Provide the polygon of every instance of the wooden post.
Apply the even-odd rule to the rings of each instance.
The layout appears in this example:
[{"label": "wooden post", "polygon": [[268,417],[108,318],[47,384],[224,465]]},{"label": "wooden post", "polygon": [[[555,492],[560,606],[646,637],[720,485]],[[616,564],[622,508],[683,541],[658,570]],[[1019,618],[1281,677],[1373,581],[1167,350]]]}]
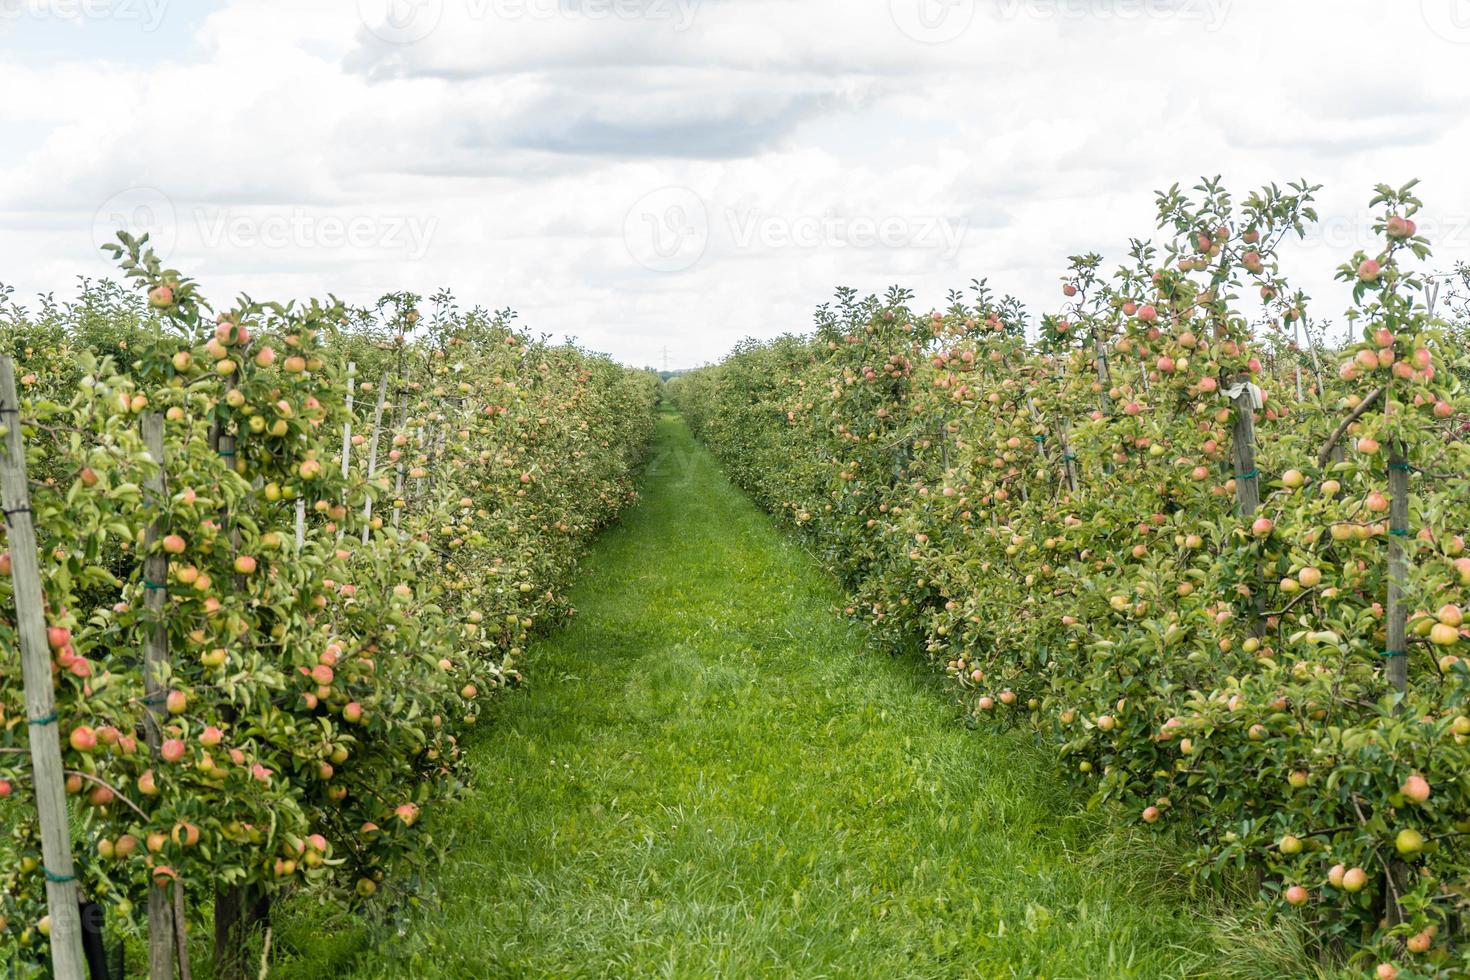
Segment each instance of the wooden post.
[{"label": "wooden post", "polygon": [[[1076,492],[1078,487],[1076,470],[1071,451],[1067,427],[1059,424],[1057,433],[1059,442],[1060,460],[1059,470],[1063,485],[1071,492]],[[1038,428],[1046,428],[1044,418],[1034,398],[1027,401],[1029,411]],[[1041,442],[1041,455],[1046,458],[1045,442]]]},{"label": "wooden post", "polygon": [[[424,481],[423,477],[416,477],[415,481],[413,498],[415,502],[421,501],[423,494],[424,486]],[[417,430],[417,440],[416,444],[418,449],[422,452],[427,443],[425,430],[423,426],[419,426]]]},{"label": "wooden post", "polygon": [[1387,650],[1387,676],[1390,684],[1400,693],[1406,691],[1407,673],[1406,636],[1407,608],[1403,599],[1408,577],[1408,565],[1405,541],[1409,533],[1408,468],[1402,445],[1396,444],[1390,453],[1388,478],[1390,498],[1388,555],[1389,573],[1386,614]]},{"label": "wooden post", "polygon": [[[157,541],[167,532],[161,518],[151,521],[145,533],[145,546],[148,553],[144,563],[145,605],[153,621],[144,646],[145,738],[151,754],[157,760],[161,742],[161,721],[165,716],[164,702],[169,671],[167,631],[164,613],[167,595],[168,556],[155,550]],[[148,947],[150,980],[171,980],[173,973],[173,908],[167,888],[151,883],[148,889]],[[145,484],[152,506],[162,513],[166,504],[166,456],[164,446],[164,416],[160,413],[147,413],[140,422],[144,444],[158,468]]]},{"label": "wooden post", "polygon": [[[1404,599],[1408,577],[1407,541],[1410,536],[1408,525],[1409,510],[1408,487],[1409,468],[1403,444],[1395,441],[1390,448],[1388,476],[1390,498],[1388,556],[1388,583],[1386,609],[1386,642],[1385,646],[1386,678],[1393,689],[1401,695],[1406,691],[1408,666],[1406,629],[1407,609]],[[1404,922],[1404,911],[1398,899],[1409,883],[1410,871],[1401,861],[1390,858],[1386,866],[1385,913],[1390,927]],[[1392,397],[1385,393],[1385,415],[1392,414]],[[1398,713],[1405,709],[1401,701],[1395,708]]]},{"label": "wooden post", "polygon": [[404,472],[401,458],[396,467],[394,487],[395,503],[392,516],[392,525],[396,530],[399,526],[402,508],[399,502],[403,500],[404,482]]},{"label": "wooden post", "polygon": [[298,552],[304,547],[305,535],[305,527],[306,507],[304,498],[298,497],[296,502],[295,525],[295,537],[296,547]]},{"label": "wooden post", "polygon": [[1099,408],[1105,416],[1111,416],[1110,375],[1105,347],[1100,333],[1094,325],[1093,333],[1094,355],[1094,361],[1100,387],[1099,398]]},{"label": "wooden post", "polygon": [[347,373],[346,411],[349,419],[343,424],[343,435],[341,469],[341,476],[345,482],[349,473],[353,413],[354,403],[354,391],[356,368],[355,362],[349,362]]},{"label": "wooden post", "polygon": [[1250,381],[1247,377],[1240,380],[1241,392],[1233,399],[1235,409],[1232,436],[1233,457],[1235,468],[1236,496],[1242,517],[1253,516],[1260,504],[1259,475],[1257,471],[1253,414],[1255,407]]},{"label": "wooden post", "polygon": [[[380,382],[374,417],[374,423],[370,439],[369,454],[366,477],[370,484],[376,473],[383,415],[389,375],[385,371]],[[371,532],[368,524],[372,513],[373,497],[370,491],[366,496],[363,515],[362,543],[367,544]]]},{"label": "wooden post", "polygon": [[[397,420],[394,428],[395,434],[406,434],[407,429],[409,404],[408,387],[404,364],[404,357],[400,353],[398,375],[395,396],[398,409]],[[393,528],[398,529],[404,501],[405,472],[404,456],[402,450],[395,464],[394,501],[392,520]]]},{"label": "wooden post", "polygon": [[[1232,435],[1232,457],[1235,468],[1236,497],[1241,517],[1248,519],[1254,515],[1260,504],[1259,477],[1256,460],[1254,422],[1255,399],[1248,374],[1237,382],[1241,390],[1233,399],[1235,408]],[[1253,635],[1260,637],[1265,635],[1265,623],[1261,614],[1264,609],[1262,591],[1264,578],[1258,567],[1251,582],[1253,617],[1250,625]]]},{"label": "wooden post", "polygon": [[[1105,419],[1112,417],[1112,408],[1110,372],[1107,356],[1101,333],[1095,324],[1092,331],[1094,354],[1094,364],[1100,389],[1098,398],[1099,410]],[[1103,471],[1105,475],[1112,475],[1114,470],[1110,455],[1104,453]]]},{"label": "wooden post", "polygon": [[1064,473],[1069,491],[1075,493],[1079,490],[1080,486],[1076,457],[1070,442],[1070,427],[1065,421],[1059,425],[1059,437],[1064,469]]},{"label": "wooden post", "polygon": [[[1397,692],[1404,693],[1407,682],[1407,649],[1406,640],[1407,608],[1404,599],[1408,578],[1408,563],[1406,541],[1410,538],[1409,519],[1409,468],[1404,444],[1395,440],[1389,449],[1388,480],[1390,500],[1388,554],[1388,585],[1386,607],[1387,664],[1386,671],[1388,681]],[[1391,394],[1385,391],[1385,418],[1392,416],[1393,404]]]},{"label": "wooden post", "polygon": [[1313,337],[1308,323],[1303,323],[1302,328],[1312,359],[1313,370],[1317,391],[1318,400],[1321,401],[1325,396],[1322,371],[1317,345]]},{"label": "wooden post", "polygon": [[12,358],[0,356],[0,420],[5,428],[5,454],[0,463],[0,479],[12,564],[12,585],[23,673],[35,796],[41,833],[48,908],[51,924],[52,971],[57,980],[82,980],[85,976],[78,892],[73,863],[50,651],[47,641],[37,543],[30,503],[23,435]]},{"label": "wooden post", "polygon": [[1294,320],[1294,338],[1297,343],[1297,352],[1294,358],[1295,364],[1295,378],[1296,396],[1299,403],[1304,400],[1304,396],[1302,378],[1302,370],[1300,352],[1300,341],[1301,333],[1299,325]]},{"label": "wooden post", "polygon": [[[214,928],[214,975],[223,980],[238,980],[247,974],[242,945],[249,925],[246,920],[246,910],[248,903],[248,888],[244,885],[235,884],[226,886],[216,885],[214,892],[213,924]],[[237,437],[220,432],[216,441],[217,452],[233,469],[238,449]],[[220,524],[227,528],[231,555],[238,554],[240,546],[240,531],[228,509],[222,508],[220,514]],[[244,589],[243,575],[235,574],[233,584],[236,589]],[[181,960],[181,977],[188,965]],[[226,718],[233,721],[233,711],[227,711]],[[182,898],[177,913],[182,916]],[[185,947],[181,941],[181,954]]]}]

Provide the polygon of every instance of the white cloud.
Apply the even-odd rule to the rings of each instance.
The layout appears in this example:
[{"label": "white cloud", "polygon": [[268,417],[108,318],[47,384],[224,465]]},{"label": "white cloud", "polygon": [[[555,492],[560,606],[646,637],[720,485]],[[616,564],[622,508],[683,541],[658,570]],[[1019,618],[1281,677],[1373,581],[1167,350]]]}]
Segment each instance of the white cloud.
[{"label": "white cloud", "polygon": [[0,25],[0,128],[0,276],[26,293],[69,289],[75,275],[106,272],[93,238],[117,216],[151,215],[166,225],[172,260],[221,300],[239,292],[284,298],[331,292],[363,303],[388,290],[452,287],[465,303],[516,307],[531,328],[574,337],[636,363],[714,360],[737,339],[800,330],[838,284],[875,292],[899,282],[932,306],[980,276],[1041,312],[1054,307],[1067,254],[1094,249],[1117,262],[1130,239],[1153,232],[1153,190],[1218,172],[1238,191],[1303,177],[1323,185],[1321,232],[1291,251],[1289,269],[1316,298],[1315,314],[1333,318],[1346,303],[1331,270],[1363,240],[1372,185],[1421,175],[1439,265],[1470,258],[1470,189],[1461,176],[1470,145],[1470,22],[1454,19],[1456,0],[1344,0],[1329,7],[1255,0],[335,0],[227,0],[209,8],[172,2],[149,31],[121,16],[70,21],[59,31],[45,3]]}]

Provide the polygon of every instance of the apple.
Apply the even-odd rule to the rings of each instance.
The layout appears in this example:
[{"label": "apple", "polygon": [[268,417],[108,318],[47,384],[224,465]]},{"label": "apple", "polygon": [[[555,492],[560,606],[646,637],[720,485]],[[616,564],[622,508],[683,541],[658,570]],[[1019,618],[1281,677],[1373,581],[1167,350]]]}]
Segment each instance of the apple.
[{"label": "apple", "polygon": [[88,754],[94,751],[97,745],[97,738],[95,732],[89,727],[84,725],[73,728],[69,735],[69,743],[72,749],[81,753]]},{"label": "apple", "polygon": [[147,294],[149,305],[155,309],[165,309],[174,305],[175,299],[174,287],[166,283],[151,288]]},{"label": "apple", "polygon": [[164,741],[160,747],[159,754],[164,761],[171,763],[178,763],[185,757],[187,750],[185,743],[180,739],[175,738]]},{"label": "apple", "polygon": [[252,574],[256,571],[257,565],[257,560],[252,556],[247,554],[243,554],[236,557],[233,564],[235,572],[242,575],[247,575]]},{"label": "apple", "polygon": [[1141,818],[1143,822],[1152,824],[1158,822],[1161,816],[1161,812],[1159,808],[1155,806],[1148,806],[1142,811]]},{"label": "apple", "polygon": [[1456,628],[1440,622],[1434,624],[1430,632],[1430,642],[1439,646],[1450,646],[1455,644],[1460,640],[1459,632]]},{"label": "apple", "polygon": [[187,545],[186,541],[181,535],[175,534],[169,534],[164,537],[162,541],[163,550],[168,554],[173,555],[182,554],[186,549]]},{"label": "apple", "polygon": [[1285,855],[1295,855],[1302,852],[1304,845],[1300,839],[1293,835],[1287,834],[1282,837],[1278,844],[1278,848],[1281,853]]},{"label": "apple", "polygon": [[1420,774],[1416,773],[1409,776],[1400,787],[1401,794],[1411,802],[1417,804],[1421,804],[1428,800],[1431,794],[1431,788],[1429,782]]},{"label": "apple", "polygon": [[1376,282],[1380,276],[1382,271],[1381,267],[1378,262],[1372,259],[1367,259],[1358,266],[1357,275],[1360,281],[1368,283]]},{"label": "apple", "polygon": [[344,706],[342,713],[343,719],[350,723],[360,723],[364,714],[362,706],[357,702],[353,701]]},{"label": "apple", "polygon": [[1401,240],[1412,237],[1416,232],[1416,223],[1410,219],[1396,215],[1388,218],[1385,229],[1387,235],[1390,239]]},{"label": "apple", "polygon": [[1274,529],[1274,523],[1271,519],[1264,517],[1259,517],[1252,523],[1251,530],[1252,534],[1257,537],[1265,537],[1270,535]]},{"label": "apple", "polygon": [[1407,858],[1416,856],[1421,853],[1426,843],[1425,839],[1422,833],[1414,829],[1403,829],[1398,832],[1395,839],[1395,848],[1400,855]]},{"label": "apple", "polygon": [[1305,905],[1309,900],[1310,894],[1305,887],[1298,885],[1294,885],[1289,887],[1285,890],[1284,897],[1287,903],[1295,907],[1299,907]]}]

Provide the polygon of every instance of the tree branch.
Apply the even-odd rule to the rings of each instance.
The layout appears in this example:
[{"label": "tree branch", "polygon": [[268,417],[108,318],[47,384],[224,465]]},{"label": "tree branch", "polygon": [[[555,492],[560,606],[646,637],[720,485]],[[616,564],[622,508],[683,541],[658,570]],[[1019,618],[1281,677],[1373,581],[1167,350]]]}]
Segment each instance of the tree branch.
[{"label": "tree branch", "polygon": [[1319,470],[1327,465],[1332,450],[1353,423],[1366,413],[1385,392],[1385,386],[1380,386],[1368,394],[1360,403],[1338,426],[1328,439],[1318,457],[1317,463]]}]

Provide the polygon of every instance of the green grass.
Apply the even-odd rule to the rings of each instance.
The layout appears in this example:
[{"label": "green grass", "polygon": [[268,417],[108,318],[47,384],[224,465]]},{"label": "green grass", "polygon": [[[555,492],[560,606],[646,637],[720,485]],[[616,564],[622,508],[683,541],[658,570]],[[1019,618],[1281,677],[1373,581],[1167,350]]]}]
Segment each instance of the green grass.
[{"label": "green grass", "polygon": [[1168,977],[1206,975],[1217,958],[1209,927],[1179,899],[1156,852],[1138,841],[1102,834],[1053,783],[1046,758],[1022,738],[970,732],[952,700],[922,665],[867,650],[862,632],[836,615],[842,599],[834,583],[725,479],[677,418],[665,416],[641,503],[592,551],[574,596],[581,613],[565,628],[537,644],[527,667],[533,686],[500,698],[467,752],[475,792],[432,820],[458,841],[442,870],[437,906],[411,914],[389,935],[351,927],[330,934],[308,914],[277,923],[280,975],[388,977]]}]

